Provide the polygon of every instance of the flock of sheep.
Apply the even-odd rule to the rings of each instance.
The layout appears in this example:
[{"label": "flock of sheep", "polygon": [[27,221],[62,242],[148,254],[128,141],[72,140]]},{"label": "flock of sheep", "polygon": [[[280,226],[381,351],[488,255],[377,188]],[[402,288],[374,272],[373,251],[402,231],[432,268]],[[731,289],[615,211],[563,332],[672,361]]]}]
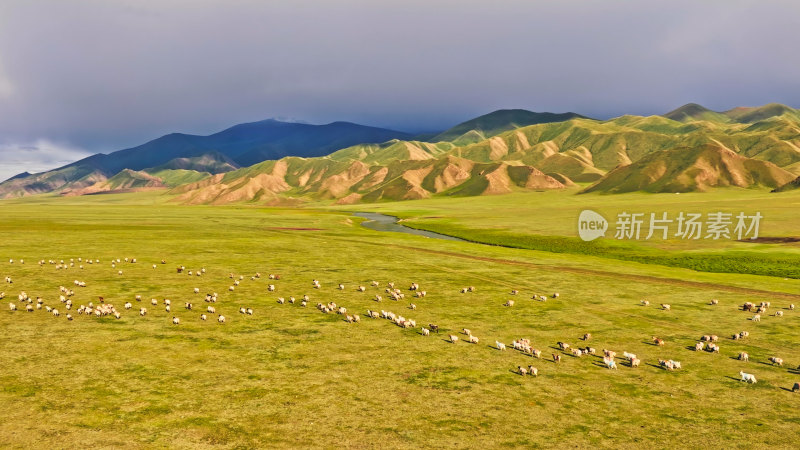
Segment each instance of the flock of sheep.
[{"label": "flock of sheep", "polygon": [[[589,332],[580,337],[583,342],[579,347],[563,342],[556,343],[560,352],[550,354],[554,363],[561,363],[563,355],[579,358],[585,356],[601,358],[603,366],[611,370],[618,369],[616,350],[603,349],[600,353],[593,347],[586,344],[593,338]],[[67,320],[74,320],[72,298],[76,294],[73,289],[59,286],[58,298],[60,305],[53,306],[47,305],[42,297],[32,298],[23,290],[15,296],[18,301],[28,313],[43,309],[54,317],[60,317],[63,308]],[[77,315],[101,317],[110,316],[120,319],[123,313],[99,296],[97,304],[89,302],[74,309]],[[372,319],[385,319],[402,328],[417,328],[416,321],[390,311],[367,309],[366,317]],[[398,301],[405,299],[405,293],[392,282],[387,283],[381,292],[378,281],[371,281],[371,287],[380,291],[371,298],[376,302],[382,302],[384,293],[388,300]],[[347,308],[332,302],[317,303],[316,308],[323,313],[341,314],[347,323],[361,323],[360,315],[348,312]],[[217,313],[216,304],[219,298],[218,293],[207,293],[204,300],[208,305],[198,318],[205,322],[211,314],[217,314],[217,323],[224,324],[227,320],[225,316]],[[520,338],[511,342],[511,349],[536,359],[542,359],[542,351],[532,347],[530,339]],[[702,335],[693,350],[720,354],[719,337],[715,335]],[[770,302],[753,303],[749,302],[743,304],[741,310],[755,312],[750,321],[759,322],[762,314],[767,314],[771,306]],[[447,342],[455,344],[462,340],[471,344],[478,344],[481,340],[464,327],[459,334],[448,334]],[[76,267],[76,259],[70,259],[68,263],[63,260],[38,261],[39,266],[52,265],[58,270]],[[302,307],[306,307],[311,298],[306,293],[298,301],[294,296],[277,298],[277,304],[298,304]],[[640,367],[641,361],[634,353],[622,352],[622,359],[628,368]],[[666,370],[678,370],[683,367],[680,361],[658,359],[658,366]],[[165,298],[160,301],[154,298],[149,302],[154,309],[161,305],[166,313],[171,314],[171,299]],[[521,375],[539,376],[539,369],[530,364],[526,367],[519,365],[515,371]],[[421,325],[419,334],[424,337],[440,331],[440,325],[431,323],[426,327]],[[179,266],[176,273],[200,277],[206,273],[206,269],[188,270],[183,266]],[[408,288],[414,298],[423,298],[428,294],[416,283],[412,283]],[[236,276],[232,273],[227,277],[233,281],[227,289],[232,292],[246,279],[243,275]],[[741,381],[748,383],[757,383],[756,375],[739,371]],[[124,311],[133,309],[135,302],[141,304],[141,295],[137,295],[123,305]],[[77,258],[78,269],[83,269],[85,264],[99,264],[101,260]],[[136,264],[136,258],[111,260],[112,269],[123,263]],[[542,301],[559,298],[559,293],[554,293],[550,297],[543,295],[532,295],[533,300]],[[746,339],[750,335],[746,330],[731,335],[732,340]],[[250,307],[239,306],[239,314],[253,316],[255,311]],[[783,359],[774,355],[768,359],[772,365],[783,366]],[[743,362],[749,361],[749,354],[741,351],[735,358]],[[666,345],[664,340],[653,335],[652,343],[659,347]],[[495,350],[505,351],[508,347],[502,342],[495,340]],[[476,292],[476,288],[470,285],[459,290],[463,294]],[[313,279],[310,286],[314,289],[323,289],[320,281]],[[194,311],[195,305],[187,300],[184,304],[185,311]],[[87,286],[86,281],[74,280],[74,286],[81,289]],[[139,316],[144,317],[148,314],[147,308],[139,305]],[[181,325],[181,318],[175,315],[171,318],[172,325]],[[267,285],[267,292],[273,292],[277,289],[274,281]],[[16,303],[9,302],[8,307],[11,312],[19,311]],[[7,275],[4,282],[11,287],[15,281]],[[367,292],[367,286],[360,285],[355,290],[361,293]],[[417,311],[417,305],[412,302],[406,307],[411,311]],[[662,310],[671,311],[671,304],[660,304]],[[508,300],[503,306],[512,308],[515,304],[514,300]],[[800,383],[793,383],[792,392],[800,391]],[[254,281],[261,278],[261,273],[256,273],[249,278]],[[778,310],[772,316],[782,318],[785,312]],[[24,260],[15,261],[11,258],[10,264],[24,264]],[[280,276],[271,274],[269,280],[280,280]],[[193,288],[193,295],[200,295],[200,288]],[[343,292],[346,286],[339,284],[335,288]],[[644,299],[640,304],[646,307],[651,304]],[[793,304],[785,308],[791,312],[795,309]],[[518,295],[520,291],[512,290],[509,295]],[[718,305],[718,300],[711,300],[710,305]],[[5,298],[5,292],[0,292],[0,299]],[[117,274],[121,276],[124,272],[118,269]],[[163,259],[160,264],[167,264]]]}]

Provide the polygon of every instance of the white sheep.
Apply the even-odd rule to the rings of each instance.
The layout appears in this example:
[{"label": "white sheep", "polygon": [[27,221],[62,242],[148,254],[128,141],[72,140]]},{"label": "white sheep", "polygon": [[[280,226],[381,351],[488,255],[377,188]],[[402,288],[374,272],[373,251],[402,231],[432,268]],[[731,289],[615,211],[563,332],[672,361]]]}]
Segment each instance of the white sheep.
[{"label": "white sheep", "polygon": [[140,316],[145,316],[147,312],[147,309],[142,307],[141,309],[140,307]]},{"label": "white sheep", "polygon": [[225,323],[225,316],[221,315],[219,315],[218,318],[218,322],[221,323]]},{"label": "white sheep", "polygon": [[430,332],[430,330],[422,326],[421,331],[422,336],[429,336]]},{"label": "white sheep", "polygon": [[207,320],[207,315],[205,314],[201,314],[200,317],[200,319],[204,321]]},{"label": "white sheep", "polygon": [[458,336],[454,335],[450,334],[452,335],[449,335],[449,339],[451,343],[455,343],[458,342],[459,339]]},{"label": "white sheep", "polygon": [[496,341],[496,346],[498,350],[502,351],[506,350],[506,348],[505,344],[498,341]]},{"label": "white sheep", "polygon": [[179,325],[180,323],[180,319],[177,317],[173,317],[172,319],[172,323],[175,325]]},{"label": "white sheep", "polygon": [[751,320],[755,322],[760,322],[761,318],[761,315],[759,314],[755,314],[752,318]]},{"label": "white sheep", "polygon": [[741,370],[739,373],[741,377],[741,381],[742,381],[753,384],[757,383],[756,377],[752,374],[745,373]]}]

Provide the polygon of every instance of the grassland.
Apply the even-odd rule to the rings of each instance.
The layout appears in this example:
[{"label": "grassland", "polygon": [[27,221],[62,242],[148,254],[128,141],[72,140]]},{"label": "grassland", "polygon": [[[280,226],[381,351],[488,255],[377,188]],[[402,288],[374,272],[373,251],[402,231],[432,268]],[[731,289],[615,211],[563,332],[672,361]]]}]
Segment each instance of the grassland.
[{"label": "grassland", "polygon": [[[783,277],[800,278],[800,242],[790,242],[800,238],[797,210],[800,205],[800,192],[793,191],[777,194],[751,189],[724,189],[706,193],[664,194],[636,193],[612,196],[587,194],[576,195],[574,189],[534,193],[519,193],[501,197],[480,197],[465,199],[441,198],[409,202],[351,206],[337,209],[346,209],[381,212],[403,218],[406,226],[428,230],[488,244],[579,255],[588,255],[713,272],[755,274]],[[661,215],[664,211],[674,220],[680,212],[706,214],[719,211],[735,215],[742,211],[749,215],[760,212],[763,216],[757,242],[722,239],[683,240],[672,236],[665,240],[658,234],[652,239],[646,240],[648,222],[643,226],[640,240],[616,240],[614,226],[617,214],[623,212]],[[577,237],[577,217],[582,209],[591,209],[604,215],[610,223],[606,238],[586,243]],[[677,230],[677,225],[672,223],[672,234]]]},{"label": "grassland", "polygon": [[[774,311],[800,301],[798,280],[754,275],[711,273],[598,257],[436,240],[366,230],[344,211],[242,207],[175,206],[154,192],[64,199],[35,198],[0,203],[0,277],[11,276],[0,311],[0,405],[0,445],[7,447],[369,447],[404,448],[425,446],[471,448],[560,446],[725,448],[763,446],[796,447],[800,396],[787,390],[800,376],[794,369],[800,361],[796,335],[800,312],[786,310],[783,318],[767,316],[755,324],[736,306],[745,301],[771,301]],[[453,224],[567,235],[574,222],[568,198],[540,196],[459,200],[439,200],[376,205],[382,211],[412,216],[447,215]],[[40,312],[8,311],[8,298],[22,291],[58,306],[58,285],[71,286],[74,279],[86,281],[87,288],[76,288],[75,304],[86,304],[100,296],[119,306],[136,296],[172,299],[173,313],[151,307],[146,317],[124,312],[122,319],[77,317],[72,322]],[[525,336],[547,355],[559,340],[579,345],[578,337],[592,332],[591,346],[638,353],[643,367],[610,371],[599,366],[597,358],[565,358],[561,365],[490,346]],[[424,324],[437,322],[445,332],[469,328],[482,340],[479,345],[444,343],[443,336],[421,337],[418,329],[404,330],[384,320],[363,319],[365,309],[389,309]],[[415,280],[429,293],[412,312],[406,302],[374,302],[375,287],[359,294],[354,287],[375,280],[406,286]],[[314,303],[333,301],[363,315],[359,324],[346,324],[339,315],[324,315],[312,307],[276,304],[275,297],[307,294]],[[199,311],[182,310],[184,301],[206,306],[192,288],[221,293],[217,308],[230,319],[225,325],[198,320]],[[651,206],[653,197],[578,197],[597,200],[595,210],[608,213],[627,198],[631,206]],[[701,333],[723,336],[719,355],[689,351]],[[97,258],[101,263],[61,271],[35,260]],[[790,202],[786,201],[784,220],[767,221],[777,234],[792,232]],[[267,279],[249,280],[255,272],[281,274],[276,293],[266,292]],[[682,361],[684,369],[670,373],[654,366],[659,357]],[[538,366],[539,378],[521,377],[511,372],[520,364]],[[740,368],[759,377],[759,384],[749,386],[737,380]],[[176,273],[177,265],[208,270],[202,278]],[[673,305],[670,312],[639,306],[640,299]],[[530,295],[557,292],[561,298],[544,302],[529,301]],[[228,292],[230,273],[246,276],[236,291]],[[137,257],[138,263],[110,267],[111,258]],[[513,308],[502,307],[511,288],[520,290]],[[724,337],[746,329],[752,336],[736,342]],[[481,218],[492,199],[498,219]],[[770,355],[784,358],[786,368],[767,365]],[[749,364],[732,359],[740,351],[750,352]],[[256,310],[252,318],[236,313],[241,305]],[[649,345],[653,335],[666,339],[666,347]],[[725,252],[742,243],[703,250]],[[469,284],[478,288],[472,295],[458,292]],[[743,194],[739,200],[745,207],[756,199]],[[689,251],[668,244],[659,251]],[[174,314],[183,320],[179,327],[169,323]],[[311,288],[311,279],[321,280],[322,289]],[[753,249],[769,255],[773,247]],[[560,208],[548,199],[568,202]]]}]

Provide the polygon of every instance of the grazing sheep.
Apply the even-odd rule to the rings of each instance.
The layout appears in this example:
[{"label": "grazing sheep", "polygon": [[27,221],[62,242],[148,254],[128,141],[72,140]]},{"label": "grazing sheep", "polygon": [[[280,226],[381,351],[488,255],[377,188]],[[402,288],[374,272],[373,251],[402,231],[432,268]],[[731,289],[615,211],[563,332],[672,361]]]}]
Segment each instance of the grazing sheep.
[{"label": "grazing sheep", "polygon": [[518,373],[523,376],[527,375],[527,369],[522,367],[523,366],[518,366]]},{"label": "grazing sheep", "polygon": [[649,306],[649,301],[646,300],[642,300],[641,303],[642,306]]},{"label": "grazing sheep", "polygon": [[165,311],[167,312],[171,312],[171,307],[170,305],[166,305],[165,307]]},{"label": "grazing sheep", "polygon": [[790,304],[789,306],[789,310],[793,310],[795,309],[795,305],[794,304]]},{"label": "grazing sheep", "polygon": [[738,356],[738,359],[742,361],[749,361],[749,356],[747,352],[740,352]]},{"label": "grazing sheep", "polygon": [[114,312],[114,315],[116,319],[120,319],[121,318],[121,314],[118,312]]},{"label": "grazing sheep", "polygon": [[741,377],[741,381],[742,381],[753,384],[757,383],[756,377],[752,374],[745,373],[741,370],[739,373]]},{"label": "grazing sheep", "polygon": [[572,355],[575,357],[580,357],[584,354],[583,353],[582,349],[577,348],[573,348],[572,351]]},{"label": "grazing sheep", "polygon": [[66,317],[68,321],[72,321],[73,320],[73,316],[71,314],[67,314]]},{"label": "grazing sheep", "polygon": [[439,331],[439,326],[431,323],[429,325],[431,331],[438,333]]},{"label": "grazing sheep", "polygon": [[29,303],[29,304],[26,305],[26,311],[29,312],[33,312],[34,310],[33,305]]},{"label": "grazing sheep", "polygon": [[508,300],[507,302],[502,305],[508,307],[513,307],[515,303],[513,300]]},{"label": "grazing sheep", "polygon": [[671,305],[667,304],[661,304],[661,308],[664,310],[668,310],[667,311],[671,309]]},{"label": "grazing sheep", "polygon": [[528,366],[528,371],[531,376],[539,377],[538,376],[538,369],[534,367],[531,365]]},{"label": "grazing sheep", "polygon": [[417,308],[415,304],[413,303],[412,302],[409,306],[409,309],[414,310],[418,309]]},{"label": "grazing sheep", "polygon": [[277,300],[277,303],[280,304],[285,304],[285,299],[283,297],[279,297]]},{"label": "grazing sheep", "polygon": [[179,325],[180,323],[180,319],[178,317],[174,317],[173,315],[172,322],[175,325]]},{"label": "grazing sheep", "polygon": [[478,344],[479,342],[479,338],[475,336],[469,335],[469,342],[474,344]]},{"label": "grazing sheep", "polygon": [[450,334],[452,335],[449,335],[449,339],[451,343],[456,343],[458,340],[459,339],[458,336],[454,335]]},{"label": "grazing sheep", "polygon": [[792,392],[796,392],[800,391],[800,382],[795,382],[792,388]]},{"label": "grazing sheep", "polygon": [[605,357],[612,358],[612,359],[616,357],[616,352],[611,350],[603,349],[603,353]]},{"label": "grazing sheep", "polygon": [[755,322],[760,322],[761,319],[761,315],[760,314],[756,314],[750,319]]},{"label": "grazing sheep", "polygon": [[471,335],[471,331],[468,329],[464,328],[463,330],[462,328],[462,333],[465,335]]},{"label": "grazing sheep", "polygon": [[557,292],[556,292],[551,296],[554,298],[559,298],[560,294]]},{"label": "grazing sheep", "polygon": [[552,354],[553,361],[556,363],[560,363],[561,361],[561,355],[556,354]]},{"label": "grazing sheep", "polygon": [[776,357],[770,357],[769,360],[773,365],[783,366],[783,362],[782,358]]},{"label": "grazing sheep", "polygon": [[430,330],[426,328],[422,327],[421,330],[422,337],[423,336],[429,336],[430,332]]},{"label": "grazing sheep", "polygon": [[782,317],[783,315],[783,311],[776,311],[775,314],[776,317]]},{"label": "grazing sheep", "polygon": [[275,291],[276,288],[274,284],[269,284],[268,287],[268,291],[273,292],[271,291]]},{"label": "grazing sheep", "polygon": [[586,341],[591,339],[592,335],[589,333],[585,333],[582,338],[582,340]]},{"label": "grazing sheep", "polygon": [[718,300],[717,299],[713,299],[710,301],[710,305],[716,305],[718,304]]},{"label": "grazing sheep", "polygon": [[518,294],[518,290],[514,289],[515,290],[511,290],[510,295],[516,295]]},{"label": "grazing sheep", "polygon": [[542,358],[541,357],[541,351],[537,349],[532,349],[531,352],[532,356],[538,359]]},{"label": "grazing sheep", "polygon": [[215,307],[209,305],[208,307],[207,305],[207,312],[212,314],[216,312],[215,309]]},{"label": "grazing sheep", "polygon": [[611,358],[605,357],[603,360],[606,365],[608,369],[614,369],[614,370],[618,369],[616,362]]},{"label": "grazing sheep", "polygon": [[252,315],[254,314],[254,310],[251,308],[247,308],[246,313],[248,315]]},{"label": "grazing sheep", "polygon": [[498,341],[496,341],[496,347],[497,349],[502,351],[506,350],[506,345]]},{"label": "grazing sheep", "polygon": [[52,312],[53,316],[58,317],[60,314],[58,310],[59,309],[53,309]]},{"label": "grazing sheep", "polygon": [[205,314],[201,314],[200,317],[200,319],[204,321],[207,320],[207,315]]},{"label": "grazing sheep", "polygon": [[562,342],[558,342],[558,346],[559,346],[561,350],[568,350],[570,347],[570,345],[566,343]]},{"label": "grazing sheep", "polygon": [[658,346],[663,346],[665,345],[665,341],[663,339],[653,336],[652,339],[653,343]]},{"label": "grazing sheep", "polygon": [[366,287],[362,285],[363,286],[358,286],[357,291],[361,292],[365,292],[366,288]]},{"label": "grazing sheep", "polygon": [[675,367],[672,361],[660,360],[659,358],[659,365],[667,370],[673,370]]},{"label": "grazing sheep", "polygon": [[639,359],[635,357],[630,360],[630,364],[631,368],[634,368],[639,367],[640,363],[640,359]]},{"label": "grazing sheep", "polygon": [[704,343],[702,342],[697,342],[695,345],[695,351],[702,351],[704,347]]},{"label": "grazing sheep", "polygon": [[221,323],[225,323],[226,320],[225,317],[226,316],[220,315],[218,317],[218,322]]}]

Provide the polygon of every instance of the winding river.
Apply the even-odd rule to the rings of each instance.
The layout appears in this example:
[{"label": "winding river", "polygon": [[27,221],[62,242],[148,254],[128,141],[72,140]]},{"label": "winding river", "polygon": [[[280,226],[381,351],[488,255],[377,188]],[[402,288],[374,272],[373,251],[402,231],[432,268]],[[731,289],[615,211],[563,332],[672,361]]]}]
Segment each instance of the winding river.
[{"label": "winding river", "polygon": [[431,238],[455,241],[465,241],[462,239],[428,231],[415,229],[399,224],[399,218],[392,216],[378,213],[364,212],[357,212],[352,215],[367,219],[366,221],[362,222],[362,226],[377,231],[394,232],[398,232],[416,235]]}]

